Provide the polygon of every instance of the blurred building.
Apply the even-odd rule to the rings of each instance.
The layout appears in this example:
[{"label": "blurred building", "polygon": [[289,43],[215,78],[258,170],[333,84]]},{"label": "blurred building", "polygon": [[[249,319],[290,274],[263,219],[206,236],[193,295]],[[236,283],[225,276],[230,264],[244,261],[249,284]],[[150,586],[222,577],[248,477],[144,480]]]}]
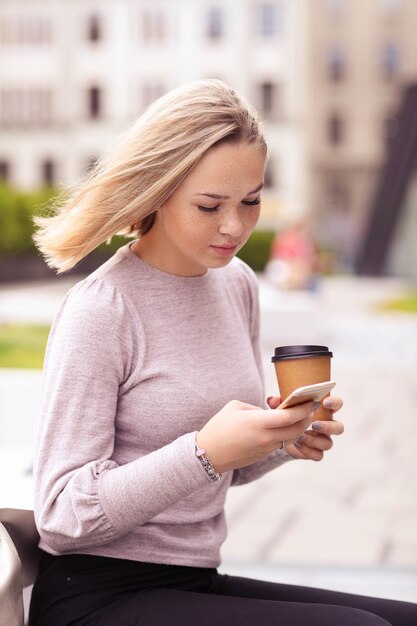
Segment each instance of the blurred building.
[{"label": "blurred building", "polygon": [[[374,205],[373,223],[379,224],[381,207],[374,204],[381,183],[379,174],[389,156],[389,150],[401,130],[399,114],[407,86],[417,80],[417,2],[413,0],[309,0],[308,78],[309,82],[308,119],[309,146],[308,150],[309,196],[320,239],[341,251],[342,262],[347,269],[352,267],[359,248],[370,226],[370,211]],[[417,198],[412,175],[408,183],[408,208],[402,211],[402,205],[387,207],[392,212],[401,211],[401,219],[390,221],[399,233],[390,233],[397,242],[377,240],[377,245],[386,247],[392,243],[397,252],[382,251],[393,261],[387,271],[416,274],[417,266],[412,269],[417,257],[410,252],[417,247],[416,209]],[[408,237],[410,254],[404,259],[403,233]],[[390,175],[397,176],[395,168],[390,168]],[[374,239],[383,233],[374,230]]]},{"label": "blurred building", "polygon": [[181,83],[204,77],[221,78],[239,90],[260,112],[264,120],[270,151],[264,198],[263,224],[275,228],[285,216],[300,215],[305,211],[306,181],[305,127],[306,93],[307,25],[305,0],[278,0],[266,2],[245,0],[0,0],[0,175],[18,187],[29,189],[44,184],[68,184],[78,180],[105,148],[153,100]]},{"label": "blurred building", "polygon": [[417,82],[406,88],[398,116],[398,131],[391,141],[387,157],[379,175],[367,225],[356,256],[355,269],[361,275],[379,275],[390,274],[417,278]]},{"label": "blurred building", "polygon": [[[235,87],[261,112],[270,149],[261,225],[275,229],[303,217],[313,218],[316,240],[338,251],[342,267],[350,270],[372,224],[369,220],[379,221],[377,204],[379,177],[391,147],[401,132],[399,112],[407,85],[417,80],[417,0],[0,0],[0,176],[19,188],[30,189],[45,184],[66,185],[77,181],[104,150],[154,99],[181,83],[205,77],[219,77]],[[384,240],[385,256],[393,272],[407,273],[415,258],[406,250],[417,249],[415,182],[408,184],[407,197],[397,209],[405,215],[395,223],[396,241]]]}]

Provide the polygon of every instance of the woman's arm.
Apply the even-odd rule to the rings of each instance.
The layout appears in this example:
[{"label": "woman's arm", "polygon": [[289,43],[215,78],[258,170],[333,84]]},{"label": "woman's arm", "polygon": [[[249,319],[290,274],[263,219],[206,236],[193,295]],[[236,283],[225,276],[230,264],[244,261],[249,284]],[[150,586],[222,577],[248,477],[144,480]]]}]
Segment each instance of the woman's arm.
[{"label": "woman's arm", "polygon": [[[325,421],[313,421],[309,429],[304,432],[296,439],[291,439],[283,441],[282,448],[277,450],[267,457],[257,463],[233,472],[232,486],[245,484],[254,480],[291,459],[298,459],[320,461],[324,458],[324,454],[331,449],[333,445],[332,436],[344,433],[344,427],[342,423],[333,419]],[[343,402],[341,398],[333,396],[324,400],[326,407],[332,411],[332,415],[343,407]],[[273,409],[279,406],[281,399],[277,397],[268,399],[269,407]]]},{"label": "woman's arm", "polygon": [[[248,310],[249,318],[249,329],[254,357],[261,379],[264,386],[264,376],[260,346],[260,321],[259,288],[258,281],[255,273],[247,265],[243,265],[245,283],[244,287],[247,293]],[[234,471],[231,486],[245,484],[261,477],[266,473],[280,466],[293,458],[285,449],[278,449],[260,461],[249,466]],[[267,404],[263,406],[266,408]]]},{"label": "woman's arm", "polygon": [[[340,422],[332,421],[331,423],[319,422],[314,422],[314,426],[299,437],[297,441],[293,443],[289,442],[257,462],[233,471],[232,486],[246,484],[261,477],[266,473],[293,459],[301,459],[322,460],[325,451],[329,450],[332,446],[331,436],[342,434],[343,426]],[[264,380],[259,338],[260,334],[260,315],[258,282],[255,274],[248,266],[243,264],[244,274],[246,281],[246,290],[248,295],[249,331],[253,348],[254,357],[262,380]],[[341,409],[344,404],[340,398],[332,397],[333,404],[330,408],[335,412]],[[274,397],[268,401],[269,408],[276,409],[280,403],[280,398]]]},{"label": "woman's arm", "polygon": [[[138,525],[143,524],[210,481],[194,454],[194,435],[190,433],[146,456],[121,466],[112,459],[115,442],[115,422],[118,403],[123,394],[139,382],[145,342],[139,319],[130,302],[116,289],[97,280],[94,284],[82,283],[69,294],[53,326],[48,344],[44,370],[42,414],[35,467],[35,511],[38,528],[44,542],[54,551],[59,552],[92,546],[111,541]],[[141,419],[139,406],[136,418]]]}]

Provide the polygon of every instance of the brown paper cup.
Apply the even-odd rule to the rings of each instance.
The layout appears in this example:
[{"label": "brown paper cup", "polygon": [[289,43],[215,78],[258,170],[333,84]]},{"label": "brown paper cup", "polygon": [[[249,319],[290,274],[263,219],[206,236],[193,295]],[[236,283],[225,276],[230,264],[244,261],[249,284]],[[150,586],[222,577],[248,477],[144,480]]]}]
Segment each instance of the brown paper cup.
[{"label": "brown paper cup", "polygon": [[[283,400],[295,389],[302,386],[328,381],[330,380],[331,363],[332,353],[324,346],[283,346],[275,349],[275,354],[272,358],[274,365],[281,398]],[[327,420],[331,419],[331,411],[321,406],[315,413],[315,420]]]}]

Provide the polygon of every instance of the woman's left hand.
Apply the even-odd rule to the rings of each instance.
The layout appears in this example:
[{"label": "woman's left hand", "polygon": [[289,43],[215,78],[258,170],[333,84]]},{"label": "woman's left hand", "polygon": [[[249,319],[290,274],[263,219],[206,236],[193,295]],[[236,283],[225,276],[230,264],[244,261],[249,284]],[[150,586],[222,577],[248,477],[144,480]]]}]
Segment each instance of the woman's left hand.
[{"label": "woman's left hand", "polygon": [[[334,435],[341,435],[344,431],[344,427],[342,423],[333,419],[324,421],[313,421],[310,429],[305,431],[297,440],[293,441],[283,442],[288,452],[293,458],[320,461],[324,458],[324,453],[332,448],[333,444],[331,437]],[[330,409],[332,415],[343,407],[343,400],[335,395],[324,399],[323,404],[325,408]],[[266,400],[271,409],[277,408],[281,402],[280,397],[270,397]]]}]

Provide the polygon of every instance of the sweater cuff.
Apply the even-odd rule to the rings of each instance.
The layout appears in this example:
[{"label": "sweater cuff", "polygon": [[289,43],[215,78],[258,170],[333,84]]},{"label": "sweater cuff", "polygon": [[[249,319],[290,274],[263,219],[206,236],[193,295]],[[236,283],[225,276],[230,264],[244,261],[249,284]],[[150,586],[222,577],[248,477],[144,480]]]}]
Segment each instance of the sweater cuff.
[{"label": "sweater cuff", "polygon": [[142,525],[196,491],[208,482],[214,483],[207,474],[195,454],[195,432],[185,434],[166,446],[136,460],[103,473],[99,478],[98,485],[99,498],[106,517],[119,532],[127,532],[138,525]]}]

